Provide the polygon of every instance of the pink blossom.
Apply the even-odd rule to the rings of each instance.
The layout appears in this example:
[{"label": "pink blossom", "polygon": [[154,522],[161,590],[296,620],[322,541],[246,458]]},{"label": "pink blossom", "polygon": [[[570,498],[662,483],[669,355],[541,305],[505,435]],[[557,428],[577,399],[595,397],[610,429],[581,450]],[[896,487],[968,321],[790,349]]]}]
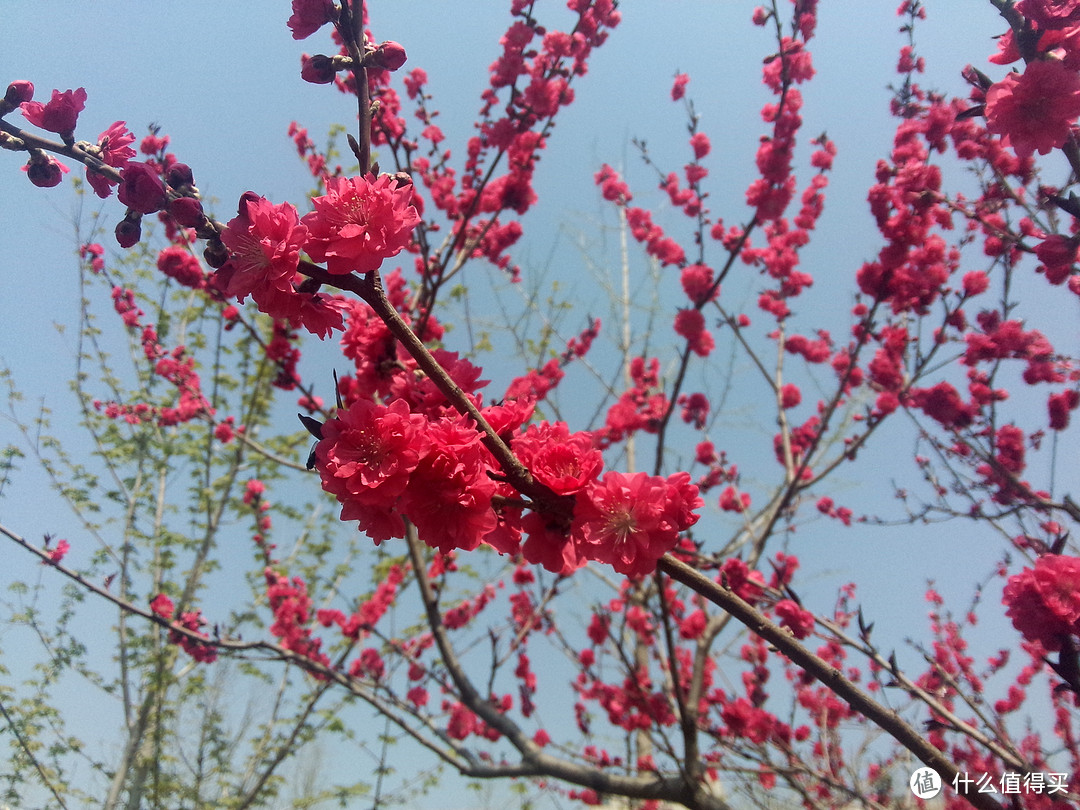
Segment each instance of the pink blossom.
[{"label": "pink blossom", "polygon": [[61,92],[53,89],[51,99],[48,103],[25,101],[20,106],[24,117],[35,126],[67,137],[71,137],[76,125],[79,113],[84,109],[87,96],[85,89],[79,87],[76,91],[68,90]]},{"label": "pink blossom", "polygon": [[39,152],[32,156],[23,169],[27,174],[28,179],[36,186],[44,188],[51,188],[60,184],[63,174],[69,172],[68,168],[50,155]]},{"label": "pink blossom", "polygon": [[192,228],[198,228],[203,223],[205,216],[201,202],[193,197],[179,197],[170,201],[168,211],[181,227]]},{"label": "pink blossom", "polygon": [[407,57],[404,47],[396,41],[389,40],[380,44],[371,56],[371,66],[390,71],[396,71],[406,63]]},{"label": "pink blossom", "polygon": [[292,0],[292,14],[286,24],[292,32],[293,39],[302,40],[314,33],[326,23],[332,21],[335,17],[335,9],[331,0]]},{"label": "pink blossom", "polygon": [[781,626],[788,628],[797,639],[805,639],[813,630],[815,621],[812,614],[800,607],[797,603],[790,599],[782,599],[775,605],[775,612],[780,621]]},{"label": "pink blossom", "polygon": [[308,235],[307,229],[300,221],[295,207],[288,203],[274,205],[264,198],[253,195],[242,201],[239,215],[231,220],[222,235],[222,240],[230,252],[229,262],[217,272],[224,283],[226,293],[241,300],[252,294],[257,303],[275,291],[290,294],[294,292],[293,284],[299,261],[299,255]]},{"label": "pink blossom", "polygon": [[941,382],[929,389],[911,389],[911,404],[915,407],[922,409],[927,415],[949,428],[957,428],[969,426],[977,413],[977,407],[963,402],[954,386],[946,382]]},{"label": "pink blossom", "polygon": [[685,88],[691,78],[686,74],[677,74],[674,79],[673,85],[671,91],[671,97],[674,102],[683,98],[685,94]]},{"label": "pink blossom", "polygon": [[695,523],[699,517],[693,512],[702,505],[696,486],[692,485],[688,474],[680,473],[665,479],[641,473],[629,475],[610,470],[601,480],[589,486],[579,501],[574,522],[579,525],[590,558],[612,565],[620,573],[634,577],[651,573],[662,556],[674,547],[680,533]]},{"label": "pink blossom", "polygon": [[1077,240],[1058,234],[1052,234],[1047,237],[1034,248],[1035,253],[1040,262],[1044,265],[1044,272],[1048,280],[1053,284],[1062,284],[1072,273],[1073,267],[1077,257]]},{"label": "pink blossom", "polygon": [[1080,21],[1080,2],[1076,0],[1021,0],[1016,5],[1016,9],[1022,14],[1037,25],[1039,29],[1046,30],[1066,28]]},{"label": "pink blossom", "polygon": [[690,139],[690,144],[694,153],[695,160],[699,160],[708,155],[711,149],[711,145],[708,137],[704,133],[698,132],[693,135]]},{"label": "pink blossom", "polygon": [[[129,131],[123,121],[117,121],[99,135],[97,147],[100,159],[107,165],[122,170],[136,154],[131,145],[135,140],[134,134]],[[105,199],[110,195],[112,186],[116,185],[116,181],[87,167],[87,180],[99,197]]]},{"label": "pink blossom", "polygon": [[368,175],[352,178],[328,178],[327,195],[313,198],[314,211],[304,216],[302,222],[310,232],[306,250],[315,261],[326,262],[328,271],[335,274],[366,273],[377,269],[385,259],[394,256],[409,244],[412,231],[421,220],[411,203],[412,191],[410,186],[399,186],[397,181],[386,174],[377,178]]},{"label": "pink blossom", "polygon": [[1029,157],[1036,151],[1044,155],[1064,145],[1068,138],[1073,123],[1080,114],[1080,75],[1057,60],[1044,59],[1030,62],[1022,74],[1011,73],[986,92],[986,108],[987,130],[1005,137],[1020,158]]},{"label": "pink blossom", "polygon": [[142,214],[154,213],[164,206],[166,199],[166,191],[165,186],[156,168],[148,163],[137,162],[127,164],[121,173],[121,181],[118,193],[119,201],[132,210]]},{"label": "pink blossom", "polygon": [[375,404],[369,400],[359,399],[323,426],[322,437],[315,449],[318,469],[324,490],[335,495],[342,504],[342,520],[359,520],[360,526],[377,544],[389,538],[404,536],[404,526],[398,508],[398,501],[420,461],[431,449],[432,443],[427,435],[428,423],[422,415],[410,413],[406,403],[399,399],[388,405]]},{"label": "pink blossom", "polygon": [[719,502],[720,508],[724,511],[739,513],[745,512],[750,507],[752,499],[748,493],[740,493],[732,486],[728,486],[721,494]]},{"label": "pink blossom", "polygon": [[1055,430],[1063,430],[1068,426],[1070,419],[1070,412],[1080,406],[1080,392],[1070,389],[1050,396],[1048,400],[1049,426]]},{"label": "pink blossom", "polygon": [[679,280],[683,286],[683,291],[690,300],[696,305],[716,299],[720,292],[720,285],[713,286],[713,269],[704,265],[687,265],[681,273]]},{"label": "pink blossom", "polygon": [[591,482],[596,480],[603,468],[603,458],[599,450],[595,448],[592,435],[582,432],[571,434],[565,423],[549,424],[545,423],[530,425],[523,435],[514,440],[513,449],[535,478],[557,494],[563,495],[576,494]]},{"label": "pink blossom", "polygon": [[315,84],[330,84],[335,80],[338,69],[331,58],[320,54],[310,56],[306,55],[302,58],[301,67],[301,77],[304,81]]},{"label": "pink blossom", "polygon": [[15,107],[32,100],[34,93],[34,87],[33,83],[27,80],[17,80],[10,83],[6,89],[4,100],[14,108]]},{"label": "pink blossom", "polygon": [[56,547],[49,551],[49,559],[52,564],[60,564],[70,549],[70,543],[66,540],[61,539],[57,544]]},{"label": "pink blossom", "polygon": [[188,249],[175,245],[164,249],[158,254],[157,265],[159,271],[175,280],[182,285],[193,288],[199,288],[204,278],[201,263]]},{"label": "pink blossom", "polygon": [[496,488],[493,480],[488,476],[490,455],[481,442],[479,433],[461,418],[444,417],[429,426],[424,436],[431,441],[430,449],[413,470],[402,498],[402,510],[416,526],[420,538],[428,545],[445,553],[456,549],[473,550],[496,528],[498,522],[491,500]]},{"label": "pink blossom", "polygon": [[1033,568],[1027,568],[1010,578],[1005,587],[1002,599],[1015,628],[1029,641],[1039,641],[1048,652],[1060,650],[1064,637],[1080,632],[1080,558],[1048,554],[1038,558]]},{"label": "pink blossom", "polygon": [[989,277],[982,271],[970,271],[963,276],[962,283],[963,291],[966,296],[974,296],[986,291],[989,287]]},{"label": "pink blossom", "polygon": [[158,616],[165,619],[171,619],[175,611],[175,606],[171,599],[163,593],[158,593],[150,602],[150,607],[153,613]]}]

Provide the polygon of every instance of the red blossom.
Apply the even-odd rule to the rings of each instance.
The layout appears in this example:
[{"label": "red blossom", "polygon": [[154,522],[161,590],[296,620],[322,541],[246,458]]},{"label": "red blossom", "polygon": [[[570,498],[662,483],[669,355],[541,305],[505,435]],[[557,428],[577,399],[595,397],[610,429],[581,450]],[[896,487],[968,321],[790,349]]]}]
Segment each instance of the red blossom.
[{"label": "red blossom", "polygon": [[801,639],[808,637],[813,630],[815,622],[813,615],[799,606],[796,602],[789,598],[778,601],[774,609],[780,621],[781,626],[788,628],[796,638]]},{"label": "red blossom", "polygon": [[156,168],[148,163],[129,163],[122,171],[118,195],[119,201],[132,210],[142,214],[154,213],[164,206],[166,199],[166,191],[165,186]]},{"label": "red blossom", "polygon": [[70,138],[76,126],[78,115],[85,107],[87,94],[84,88],[63,91],[53,90],[50,101],[46,103],[31,101],[22,102],[20,106],[24,117],[35,126]]},{"label": "red blossom", "polygon": [[1011,73],[986,92],[986,109],[987,127],[990,132],[1004,136],[1020,158],[1029,157],[1036,151],[1044,155],[1064,145],[1069,136],[1072,125],[1080,114],[1080,75],[1057,60],[1047,59],[1030,62],[1022,74]]},{"label": "red blossom", "polygon": [[412,474],[433,445],[428,435],[428,421],[421,415],[411,413],[402,399],[385,406],[360,398],[322,427],[322,438],[315,447],[316,463],[325,490],[335,495],[342,504],[341,519],[358,521],[362,530],[378,544],[390,537],[404,537],[404,525],[398,506],[398,500],[408,485]]},{"label": "red blossom", "polygon": [[[129,131],[123,121],[117,121],[99,135],[97,147],[100,152],[99,157],[106,165],[122,170],[137,153],[130,145],[136,140],[134,134]],[[115,181],[103,174],[93,171],[88,165],[87,170],[87,180],[99,197],[105,199],[110,195],[112,186],[117,185]]]},{"label": "red blossom", "polygon": [[374,178],[371,174],[352,178],[328,178],[327,194],[313,199],[314,211],[304,216],[302,222],[310,232],[306,250],[315,261],[326,262],[328,272],[336,274],[365,273],[378,269],[384,260],[397,254],[409,244],[412,231],[421,220],[412,204],[412,186],[400,186],[396,180],[387,175]]},{"label": "red blossom", "polygon": [[1016,5],[1016,9],[1022,14],[1037,25],[1038,29],[1047,30],[1066,28],[1080,21],[1080,2],[1076,0],[1020,0]]},{"label": "red blossom", "polygon": [[292,14],[286,23],[292,32],[293,39],[298,40],[304,39],[314,33],[326,23],[335,19],[336,13],[332,0],[292,0]]},{"label": "red blossom", "polygon": [[1063,430],[1068,426],[1070,419],[1070,412],[1080,406],[1080,392],[1074,389],[1070,389],[1050,396],[1048,399],[1049,425],[1052,430]]},{"label": "red blossom", "polygon": [[685,88],[691,78],[686,74],[677,74],[674,79],[673,85],[671,91],[671,97],[674,102],[683,98],[685,94]]},{"label": "red blossom", "polygon": [[300,251],[308,239],[308,230],[299,220],[296,209],[289,203],[275,205],[249,191],[241,200],[239,215],[230,221],[221,238],[230,252],[229,261],[217,272],[217,284],[228,295],[243,301],[250,294],[260,310],[279,320],[288,320],[296,327],[302,327],[323,339],[332,331],[343,328],[342,312],[345,307],[341,299],[317,293],[299,292],[295,286]]},{"label": "red blossom", "polygon": [[158,593],[150,602],[150,607],[153,613],[158,616],[165,619],[171,619],[175,611],[175,606],[171,599],[163,593]]},{"label": "red blossom", "polygon": [[371,57],[371,66],[390,71],[396,71],[406,63],[407,57],[404,47],[396,41],[388,40],[379,45]]},{"label": "red blossom", "polygon": [[1063,283],[1072,273],[1074,264],[1077,258],[1077,240],[1058,234],[1052,234],[1035,246],[1035,253],[1040,262],[1044,265],[1043,269],[1048,281],[1055,285]]},{"label": "red blossom", "polygon": [[1002,599],[1015,628],[1029,641],[1037,641],[1048,651],[1060,651],[1065,637],[1080,633],[1080,558],[1048,554],[1038,558],[1033,568],[1026,568],[1009,579],[1005,587]]},{"label": "red blossom", "polygon": [[288,294],[294,292],[293,283],[298,265],[300,252],[307,238],[307,228],[301,224],[295,207],[288,203],[274,205],[264,198],[253,195],[242,200],[238,216],[229,221],[227,228],[222,234],[222,240],[230,252],[229,262],[217,272],[223,281],[226,293],[243,301],[250,293],[256,301],[269,299],[274,291]]},{"label": "red blossom", "polygon": [[709,154],[711,146],[708,136],[703,133],[699,132],[693,135],[690,139],[690,144],[694,152],[695,160],[700,160]]},{"label": "red blossom", "polygon": [[36,186],[43,188],[51,188],[60,184],[63,174],[68,173],[69,169],[50,155],[40,152],[33,153],[30,159],[23,169],[26,173],[29,180]]},{"label": "red blossom", "polygon": [[17,80],[10,83],[6,89],[4,100],[14,108],[25,102],[29,102],[33,99],[34,91],[34,87],[33,83],[27,80]]},{"label": "red blossom", "polygon": [[676,315],[674,326],[676,333],[686,339],[688,347],[695,353],[702,357],[709,356],[716,343],[711,334],[705,327],[705,319],[701,311],[695,308],[681,309]]},{"label": "red blossom", "polygon": [[613,565],[615,570],[628,576],[641,576],[653,572],[660,557],[674,547],[680,533],[694,524],[699,517],[694,513],[703,503],[687,473],[680,473],[665,479],[641,473],[629,475],[609,470],[602,480],[591,485],[585,492],[575,514],[575,523],[580,525],[586,549],[590,558]]},{"label": "red blossom", "polygon": [[61,539],[54,548],[49,551],[49,561],[54,564],[60,564],[70,549],[70,543],[66,540]]},{"label": "red blossom", "polygon": [[491,500],[495,492],[495,482],[488,476],[490,455],[480,440],[480,433],[463,419],[444,417],[428,427],[426,435],[431,441],[431,448],[417,465],[402,496],[402,510],[416,526],[419,536],[425,543],[446,553],[455,549],[474,550],[498,524]]},{"label": "red blossom", "polygon": [[164,249],[158,254],[157,264],[158,270],[167,276],[174,279],[181,285],[193,288],[199,288],[204,279],[201,263],[188,249],[175,245]]},{"label": "red blossom", "polygon": [[912,389],[910,400],[912,405],[921,409],[929,416],[948,428],[962,428],[971,424],[977,412],[977,406],[963,402],[954,386],[946,382],[942,382],[928,389]]}]

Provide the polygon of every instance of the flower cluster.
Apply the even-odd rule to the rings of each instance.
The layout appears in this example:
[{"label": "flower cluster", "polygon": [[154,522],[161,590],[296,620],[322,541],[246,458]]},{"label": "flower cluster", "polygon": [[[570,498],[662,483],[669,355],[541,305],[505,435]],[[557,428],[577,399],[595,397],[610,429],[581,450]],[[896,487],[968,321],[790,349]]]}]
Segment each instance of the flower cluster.
[{"label": "flower cluster", "polygon": [[1080,558],[1054,554],[1047,554],[1038,558],[1032,568],[1026,568],[1008,580],[1002,598],[1014,626],[1027,640],[1040,643],[1046,651],[1060,651],[1068,639],[1080,635]]},{"label": "flower cluster", "polygon": [[217,658],[217,650],[208,637],[200,629],[206,625],[200,611],[186,611],[177,616],[174,603],[165,593],[159,593],[150,602],[151,611],[157,616],[175,624],[179,629],[171,629],[169,637],[170,643],[177,644],[196,661],[202,663],[213,663]]},{"label": "flower cluster", "polygon": [[250,295],[260,310],[324,338],[334,330],[344,329],[342,313],[346,306],[341,299],[314,291],[298,271],[303,250],[314,260],[326,262],[328,272],[338,275],[370,272],[409,245],[411,234],[420,219],[411,203],[411,188],[385,175],[376,178],[370,175],[353,178],[328,178],[327,194],[313,199],[314,211],[301,218],[291,203],[274,204],[250,191],[241,197],[238,214],[220,236],[228,252],[228,260],[219,268],[215,282],[224,294],[242,301]]},{"label": "flower cluster", "polygon": [[[511,441],[512,447],[535,478],[558,499],[576,504],[569,519],[552,505],[535,501],[525,504],[509,484],[499,482],[503,477],[475,427],[463,417],[416,412],[400,397],[385,405],[361,397],[323,426],[314,456],[324,487],[342,502],[341,519],[354,520],[376,543],[405,534],[405,518],[415,525],[421,540],[445,553],[456,549],[471,550],[483,542],[506,554],[523,553],[526,559],[565,574],[592,560],[607,563],[630,577],[651,573],[661,556],[675,547],[681,533],[695,523],[702,500],[686,472],[666,478],[610,471],[600,478],[604,462],[590,433],[570,434],[565,425],[533,424]],[[519,411],[509,424],[501,410],[488,412],[506,430],[518,431],[529,411]]]}]

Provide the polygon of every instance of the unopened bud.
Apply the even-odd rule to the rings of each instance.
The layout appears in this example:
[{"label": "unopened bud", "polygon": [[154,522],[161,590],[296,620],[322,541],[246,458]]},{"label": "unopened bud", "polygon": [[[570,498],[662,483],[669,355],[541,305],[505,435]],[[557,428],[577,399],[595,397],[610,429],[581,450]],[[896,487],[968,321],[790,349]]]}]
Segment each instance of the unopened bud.
[{"label": "unopened bud", "polygon": [[169,211],[178,224],[183,227],[198,228],[205,219],[201,202],[193,197],[180,197],[172,201],[169,205]]},{"label": "unopened bud", "polygon": [[321,84],[327,84],[333,82],[337,71],[331,58],[324,55],[317,54],[303,59],[301,73],[302,79],[310,83]]},{"label": "unopened bud", "polygon": [[44,188],[50,188],[59,185],[62,179],[62,172],[58,163],[50,157],[46,156],[41,157],[35,156],[28,162],[26,170],[28,179],[36,186]]},{"label": "unopened bud", "polygon": [[130,248],[139,242],[141,238],[141,216],[134,212],[129,212],[128,216],[117,225],[115,229],[115,236],[119,245],[123,248]]},{"label": "unopened bud", "polygon": [[192,171],[188,165],[181,163],[174,163],[168,169],[166,177],[168,185],[173,188],[178,190],[184,187],[193,185],[193,176]]},{"label": "unopened bud", "polygon": [[225,265],[229,258],[229,252],[227,247],[218,239],[216,240],[208,240],[203,254],[205,260],[210,267],[217,269]]},{"label": "unopened bud", "polygon": [[238,214],[243,217],[247,217],[247,203],[255,203],[262,199],[261,195],[249,190],[243,193],[239,199],[238,208]]},{"label": "unopened bud", "polygon": [[370,66],[384,69],[390,71],[395,71],[404,65],[407,60],[406,52],[403,46],[395,41],[385,41],[378,46],[370,58]]},{"label": "unopened bud", "polygon": [[28,102],[32,100],[34,92],[34,86],[30,81],[24,80],[18,80],[9,84],[6,91],[4,99],[7,103],[15,107],[22,103]]}]

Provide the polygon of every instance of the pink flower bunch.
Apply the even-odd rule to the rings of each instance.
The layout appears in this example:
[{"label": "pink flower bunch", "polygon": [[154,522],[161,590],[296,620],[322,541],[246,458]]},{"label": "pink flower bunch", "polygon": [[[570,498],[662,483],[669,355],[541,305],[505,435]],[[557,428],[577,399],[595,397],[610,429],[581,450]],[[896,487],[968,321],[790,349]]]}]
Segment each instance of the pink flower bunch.
[{"label": "pink flower bunch", "polygon": [[327,178],[327,195],[313,198],[314,211],[303,218],[302,222],[308,231],[304,248],[313,260],[326,263],[328,272],[335,274],[365,273],[378,269],[384,260],[396,255],[409,244],[413,229],[420,223],[420,217],[412,203],[412,186],[402,186],[387,174],[375,178],[371,174],[352,178]]},{"label": "pink flower bunch", "polygon": [[311,600],[307,592],[306,584],[298,577],[290,579],[268,567],[264,573],[267,585],[267,597],[275,620],[269,629],[272,634],[280,639],[283,647],[293,651],[317,663],[329,665],[329,658],[320,651],[321,640],[311,636]]},{"label": "pink flower bunch", "polygon": [[[483,542],[506,554],[523,553],[526,559],[565,574],[592,560],[606,563],[628,576],[641,576],[654,570],[660,557],[675,546],[680,534],[695,523],[702,500],[686,472],[665,478],[609,472],[600,480],[603,461],[590,433],[570,434],[566,425],[534,424],[512,441],[513,448],[537,480],[557,496],[577,503],[570,521],[540,503],[525,504],[509,484],[496,482],[501,476],[478,431],[463,417],[414,413],[402,398],[383,405],[361,397],[324,425],[314,455],[324,488],[342,502],[342,520],[354,520],[376,543],[404,535],[406,518],[415,525],[422,541],[443,552],[474,549]],[[507,430],[519,430],[526,411],[506,425]]]},{"label": "pink flower bunch", "polygon": [[242,301],[250,294],[259,309],[277,319],[287,320],[323,338],[334,330],[343,328],[342,305],[338,299],[316,293],[300,293],[297,288],[300,252],[306,243],[309,231],[300,221],[296,210],[289,202],[276,205],[250,192],[242,198],[238,216],[231,220],[220,238],[230,252],[229,259],[217,272],[217,286],[227,294]]},{"label": "pink flower bunch", "polygon": [[182,613],[179,617],[175,616],[175,604],[165,593],[159,593],[150,602],[151,611],[161,618],[171,621],[183,629],[197,633],[205,642],[174,629],[170,631],[169,640],[171,644],[177,644],[195,660],[202,663],[213,663],[217,658],[217,651],[206,635],[199,631],[206,623],[199,611],[190,611]]},{"label": "pink flower bunch", "polygon": [[1080,74],[1057,59],[1039,59],[1028,64],[1022,74],[1011,73],[986,92],[986,118],[989,131],[1003,136],[1021,158],[1029,157],[1036,151],[1043,155],[1064,145],[1080,112]]},{"label": "pink flower bunch", "polygon": [[[67,141],[72,140],[79,113],[83,111],[88,95],[83,87],[76,90],[53,90],[50,101],[45,103],[28,100],[20,104],[23,115],[32,125],[60,134]],[[30,85],[31,96],[34,87]]]},{"label": "pink flower bunch", "polygon": [[1002,601],[1015,628],[1029,641],[1040,643],[1046,651],[1060,651],[1066,638],[1080,634],[1080,558],[1047,553],[1036,560],[1034,567],[1024,569],[1009,579],[1004,589]]},{"label": "pink flower bunch", "polygon": [[368,273],[406,247],[420,218],[412,203],[412,189],[385,175],[375,178],[369,175],[360,178],[327,178],[328,194],[313,200],[315,210],[301,219],[291,203],[273,204],[250,191],[242,197],[237,215],[220,236],[230,256],[217,273],[217,286],[226,294],[242,301],[250,294],[259,309],[277,319],[286,320],[322,338],[345,327],[341,316],[346,307],[341,299],[305,290],[303,278],[297,274],[302,250],[317,261],[325,261],[329,272],[341,275],[357,272]]}]

